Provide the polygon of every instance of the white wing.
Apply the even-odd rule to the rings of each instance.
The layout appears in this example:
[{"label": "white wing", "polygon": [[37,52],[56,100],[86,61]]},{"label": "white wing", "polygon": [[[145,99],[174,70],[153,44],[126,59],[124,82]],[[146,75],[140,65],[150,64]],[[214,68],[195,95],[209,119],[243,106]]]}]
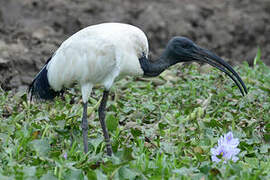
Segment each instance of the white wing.
[{"label": "white wing", "polygon": [[144,33],[138,28],[130,25],[117,23],[105,23],[97,25],[90,26],[76,33],[65,41],[59,48],[49,63],[47,68],[48,72],[48,79],[50,84],[54,90],[59,91],[63,86],[67,87],[71,85],[72,83],[77,82],[82,85],[85,84],[103,84],[106,88],[110,88],[115,78],[120,74],[121,76],[128,75],[142,75],[143,73],[138,60],[143,54],[148,55],[148,46],[147,39]]},{"label": "white wing", "polygon": [[68,87],[72,84],[76,82],[82,85],[87,83],[96,84],[105,84],[108,76],[112,76],[113,71],[116,69],[116,64],[115,49],[113,45],[92,39],[88,39],[79,41],[74,41],[71,43],[63,44],[56,52],[54,56],[48,65],[48,79],[50,84],[54,90],[60,90],[63,86]]}]

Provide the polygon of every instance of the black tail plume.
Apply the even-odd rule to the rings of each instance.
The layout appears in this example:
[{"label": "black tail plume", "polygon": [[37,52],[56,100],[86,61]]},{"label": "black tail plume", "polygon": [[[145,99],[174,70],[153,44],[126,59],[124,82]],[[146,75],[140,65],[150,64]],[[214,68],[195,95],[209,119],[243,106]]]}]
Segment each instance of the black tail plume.
[{"label": "black tail plume", "polygon": [[29,86],[28,93],[30,93],[30,101],[32,101],[32,97],[34,97],[38,99],[50,100],[55,99],[53,98],[57,96],[62,92],[58,91],[54,91],[51,87],[48,81],[47,70],[47,66],[52,57],[50,57],[47,61],[46,63],[41,70],[36,76],[32,82]]}]

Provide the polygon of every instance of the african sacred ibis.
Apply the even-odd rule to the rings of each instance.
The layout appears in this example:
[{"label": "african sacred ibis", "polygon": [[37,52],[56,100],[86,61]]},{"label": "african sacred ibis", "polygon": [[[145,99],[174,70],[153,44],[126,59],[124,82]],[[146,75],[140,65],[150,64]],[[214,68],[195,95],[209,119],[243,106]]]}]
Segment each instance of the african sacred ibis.
[{"label": "african sacred ibis", "polygon": [[115,80],[125,76],[138,76],[143,75],[146,77],[152,77],[157,76],[167,68],[179,62],[198,61],[207,63],[217,68],[228,75],[236,84],[243,95],[247,92],[246,86],[238,74],[234,71],[232,67],[219,57],[211,52],[200,47],[187,38],[183,37],[173,37],[168,43],[160,58],[154,61],[148,60],[148,55],[149,51],[147,38],[143,31],[136,27],[131,25],[119,23],[105,23],[91,26],[81,30],[65,40],[36,76],[29,87],[29,91],[31,95],[37,98],[48,100],[57,96],[64,87],[69,87],[76,82],[81,88],[83,103],[82,127],[84,148],[86,154],[88,150],[87,138],[88,134],[87,111],[87,105],[88,99],[94,85],[99,84],[103,85],[105,89],[103,95],[99,109],[98,108],[99,118],[106,143],[107,153],[110,156],[112,152],[109,135],[105,123],[105,110],[110,88]]}]

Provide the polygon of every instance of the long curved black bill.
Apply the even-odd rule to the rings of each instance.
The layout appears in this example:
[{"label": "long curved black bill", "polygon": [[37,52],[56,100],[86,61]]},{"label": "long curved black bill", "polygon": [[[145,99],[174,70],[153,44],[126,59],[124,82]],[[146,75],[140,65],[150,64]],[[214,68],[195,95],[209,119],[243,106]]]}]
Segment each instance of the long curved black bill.
[{"label": "long curved black bill", "polygon": [[248,93],[247,90],[247,89],[243,81],[236,71],[226,62],[221,58],[216,55],[210,51],[202,48],[198,48],[195,52],[194,54],[194,58],[198,61],[201,61],[207,63],[223,72],[231,78],[235,83],[238,87],[240,91],[243,96]]}]

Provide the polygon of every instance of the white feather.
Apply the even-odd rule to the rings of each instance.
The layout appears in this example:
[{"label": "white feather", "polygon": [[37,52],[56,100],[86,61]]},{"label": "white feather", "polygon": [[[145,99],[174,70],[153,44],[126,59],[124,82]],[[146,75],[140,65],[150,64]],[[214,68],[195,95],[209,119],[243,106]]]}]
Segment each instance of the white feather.
[{"label": "white feather", "polygon": [[147,38],[143,32],[139,28],[130,25],[118,23],[105,23],[97,25],[90,26],[76,33],[62,43],[52,58],[47,67],[48,73],[48,80],[50,85],[54,90],[58,91],[65,87],[70,87],[73,83],[77,83],[81,86],[82,90],[83,101],[86,102],[91,92],[93,86],[97,84],[102,84],[107,90],[111,87],[115,79],[121,77],[128,75],[138,76],[143,74],[143,70],[142,70],[138,59],[144,54],[148,57],[148,43]]}]

